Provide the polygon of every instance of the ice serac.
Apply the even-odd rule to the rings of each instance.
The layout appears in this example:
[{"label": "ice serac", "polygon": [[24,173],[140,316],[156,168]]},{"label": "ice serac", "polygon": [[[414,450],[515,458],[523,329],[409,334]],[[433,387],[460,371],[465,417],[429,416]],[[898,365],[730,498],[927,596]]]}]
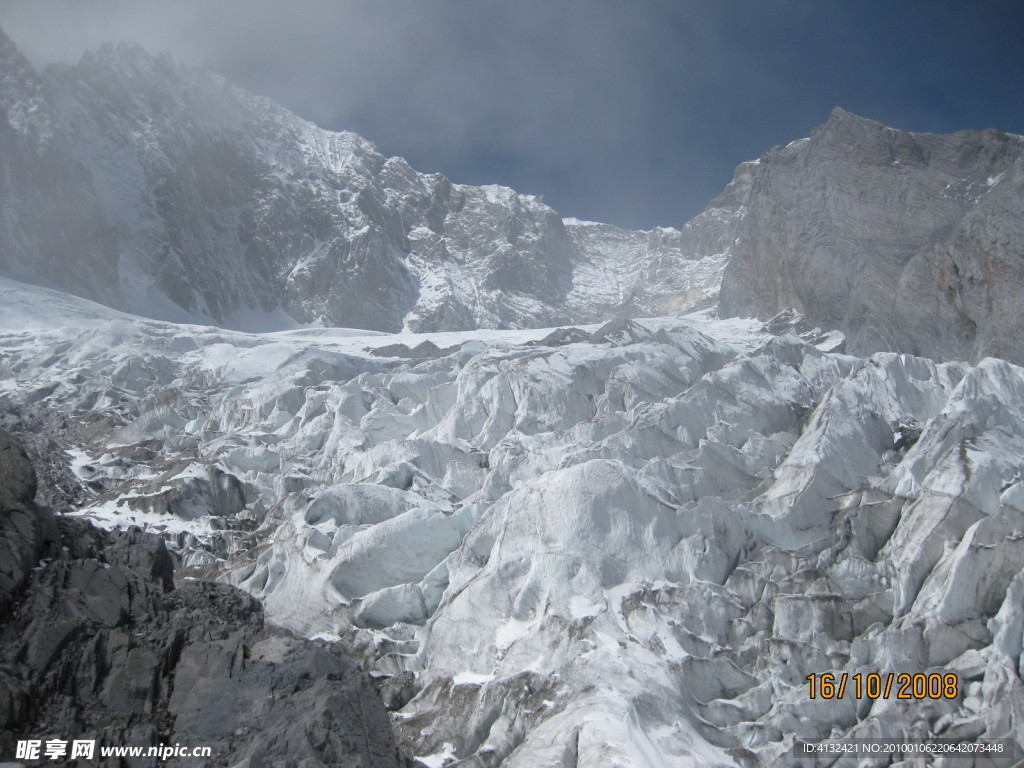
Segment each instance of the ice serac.
[{"label": "ice serac", "polygon": [[726,194],[683,230],[695,255],[721,252],[723,238],[732,250],[721,288],[721,308],[725,315],[769,317],[790,306],[802,311],[810,321],[845,332],[849,350],[861,354],[885,349],[943,359],[978,360],[989,355],[1024,363],[1024,346],[1019,333],[1024,317],[1020,296],[1024,286],[1024,258],[1020,246],[1024,233],[1024,138],[991,130],[935,135],[896,130],[836,108],[828,121],[808,138],[767,152],[758,161],[742,165]]},{"label": "ice serac", "polygon": [[[79,485],[77,499],[61,506],[106,527],[144,526],[162,535],[181,564],[177,574],[235,583],[263,602],[268,617],[303,635],[330,638],[377,676],[401,749],[432,767],[451,759],[476,767],[661,768],[666,765],[791,765],[794,738],[1009,739],[1024,745],[1022,662],[1024,524],[1024,369],[992,357],[973,365],[885,352],[859,357],[839,352],[816,332],[775,334],[778,323],[697,315],[612,321],[600,327],[431,334],[429,354],[387,337],[324,328],[258,335],[142,320],[52,291],[0,279],[0,391],[5,414],[64,414],[54,427]],[[809,698],[807,675],[824,673],[957,675],[954,694],[936,699]],[[261,644],[248,658],[278,663],[277,645]],[[46,433],[32,420],[21,431]]]},{"label": "ice serac", "polygon": [[164,320],[200,322],[250,330],[284,329],[302,324],[417,331],[534,327],[593,322],[617,315],[650,314],[650,308],[698,306],[714,294],[720,262],[697,263],[680,257],[670,229],[577,239],[541,198],[502,187],[459,185],[438,174],[420,174],[399,157],[386,158],[359,135],[324,131],[266,99],[256,97],[205,71],[184,67],[132,45],[105,45],[73,66],[54,66],[37,73],[0,31],[4,78],[0,85],[0,133],[5,171],[0,182],[5,215],[0,222],[0,268],[12,275],[59,287],[115,308]]}]

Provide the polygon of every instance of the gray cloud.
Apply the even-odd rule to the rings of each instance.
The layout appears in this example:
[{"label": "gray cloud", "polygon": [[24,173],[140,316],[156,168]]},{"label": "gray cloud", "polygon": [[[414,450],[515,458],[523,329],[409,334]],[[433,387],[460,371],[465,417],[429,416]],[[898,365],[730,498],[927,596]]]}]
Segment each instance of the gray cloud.
[{"label": "gray cloud", "polygon": [[[326,128],[357,130],[387,153],[404,155],[421,171],[440,171],[463,183],[505,183],[525,192],[539,193],[564,214],[634,225],[681,224],[723,187],[737,163],[807,133],[836,104],[909,129],[951,130],[986,104],[985,96],[955,91],[965,64],[984,46],[1002,52],[1004,73],[1016,47],[993,27],[1008,26],[997,2],[986,20],[946,3],[823,2],[796,0],[787,3],[584,0],[497,2],[493,0],[214,0],[4,0],[0,23],[35,63],[70,61],[107,40],[132,39],[153,52],[168,51],[181,62],[209,67],[249,90],[268,96]],[[998,128],[1021,130],[1024,122],[1020,108],[991,112]],[[1008,74],[989,80],[981,90],[1009,89]],[[936,60],[934,47],[942,46],[946,60]],[[973,31],[960,22],[970,15]]]}]

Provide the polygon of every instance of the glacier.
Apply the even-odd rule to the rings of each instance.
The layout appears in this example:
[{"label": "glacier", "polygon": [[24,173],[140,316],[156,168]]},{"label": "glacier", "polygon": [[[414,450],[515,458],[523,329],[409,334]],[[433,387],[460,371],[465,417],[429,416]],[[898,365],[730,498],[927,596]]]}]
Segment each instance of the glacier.
[{"label": "glacier", "polygon": [[[992,357],[971,365],[883,352],[859,358],[842,352],[842,338],[789,320],[719,319],[715,310],[570,328],[393,335],[321,327],[257,334],[138,318],[58,292],[5,279],[0,284],[0,378],[4,400],[21,408],[63,411],[73,417],[62,437],[81,488],[72,512],[108,527],[139,525],[163,534],[179,562],[178,577],[214,578],[240,586],[261,600],[270,619],[301,634],[342,642],[379,679],[400,748],[428,765],[543,766],[788,765],[796,738],[1012,738],[1020,746],[1024,625],[1024,369]],[[808,674],[914,672],[958,674],[959,694],[950,700],[809,699]],[[428,357],[415,352],[424,340],[435,348]]]}]

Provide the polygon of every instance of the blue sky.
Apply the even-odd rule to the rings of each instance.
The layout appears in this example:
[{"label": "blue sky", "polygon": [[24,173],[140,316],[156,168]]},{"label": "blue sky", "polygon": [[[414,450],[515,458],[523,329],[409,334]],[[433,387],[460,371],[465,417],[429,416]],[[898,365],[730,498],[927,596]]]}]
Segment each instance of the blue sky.
[{"label": "blue sky", "polygon": [[836,105],[901,129],[935,132],[991,127],[1024,134],[1024,4],[1018,1],[828,0],[730,1],[494,0],[219,0],[3,0],[0,24],[36,64],[73,60],[105,40],[131,39],[154,52],[168,51],[180,61],[210,67],[242,87],[270,97],[325,128],[356,130],[388,154],[404,155],[419,171],[441,171],[458,183],[503,183],[525,193],[539,194],[564,215],[636,227],[679,225],[698,212],[729,182],[735,165],[809,133]]}]

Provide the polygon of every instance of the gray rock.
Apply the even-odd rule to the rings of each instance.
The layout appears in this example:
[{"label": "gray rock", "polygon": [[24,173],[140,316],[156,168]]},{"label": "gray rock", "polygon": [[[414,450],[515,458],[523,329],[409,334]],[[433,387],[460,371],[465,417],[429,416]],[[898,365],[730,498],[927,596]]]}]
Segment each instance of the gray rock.
[{"label": "gray rock", "polygon": [[724,276],[720,298],[722,315],[770,318],[789,306],[800,310],[811,323],[844,331],[849,351],[858,355],[886,349],[935,358],[975,360],[989,355],[1024,363],[1024,302],[1024,260],[1020,248],[1024,230],[1024,138],[992,130],[933,135],[895,130],[836,108],[828,122],[813,132],[811,138],[769,151],[759,161],[742,165],[728,191],[683,231],[695,248],[721,249],[726,242],[732,255]]},{"label": "gray rock", "polygon": [[7,432],[0,430],[0,505],[5,509],[22,508],[33,503],[37,488],[36,478],[29,458],[23,447]]},{"label": "gray rock", "polygon": [[462,345],[458,345],[446,348],[441,348],[429,341],[424,341],[412,348],[407,345],[400,343],[391,344],[376,348],[366,348],[371,354],[378,357],[396,357],[412,359],[433,359],[443,357],[456,352]]},{"label": "gray rock", "polygon": [[577,328],[571,327],[569,328],[559,328],[554,330],[542,339],[538,341],[527,342],[527,346],[541,346],[556,347],[574,343],[587,342],[592,334]]},{"label": "gray rock", "polygon": [[35,566],[42,542],[42,528],[31,507],[36,491],[36,478],[27,454],[9,433],[0,429],[0,620],[9,613],[12,603],[23,587],[31,569]]},{"label": "gray rock", "polygon": [[616,345],[623,345],[635,343],[651,335],[649,331],[634,322],[623,319],[616,319],[608,322],[592,333],[587,340],[592,344],[610,343]]},{"label": "gray rock", "polygon": [[[75,423],[65,415],[44,404],[39,403],[15,405],[5,398],[0,400],[0,430],[5,430],[14,438],[31,462],[35,485],[35,501],[58,512],[82,502],[82,485],[70,469],[68,456],[61,447],[61,441],[70,442],[69,436],[76,431]],[[66,351],[68,347],[62,344],[56,347]],[[25,473],[18,469],[18,475],[25,478]]]},{"label": "gray rock", "polygon": [[[34,504],[36,477],[24,449],[5,431],[0,434],[0,618],[0,754],[14,754],[16,740],[39,736],[96,739],[100,745],[129,746],[185,745],[210,747],[209,766],[344,766],[372,768],[407,765],[395,745],[387,712],[375,685],[338,645],[301,639],[264,623],[261,605],[254,598],[229,585],[189,580],[174,588],[172,561],[161,539],[135,530],[110,534],[74,518],[58,518]],[[128,760],[129,765],[157,766],[155,757]],[[184,758],[158,762],[168,766],[195,765],[195,761]]]}]

